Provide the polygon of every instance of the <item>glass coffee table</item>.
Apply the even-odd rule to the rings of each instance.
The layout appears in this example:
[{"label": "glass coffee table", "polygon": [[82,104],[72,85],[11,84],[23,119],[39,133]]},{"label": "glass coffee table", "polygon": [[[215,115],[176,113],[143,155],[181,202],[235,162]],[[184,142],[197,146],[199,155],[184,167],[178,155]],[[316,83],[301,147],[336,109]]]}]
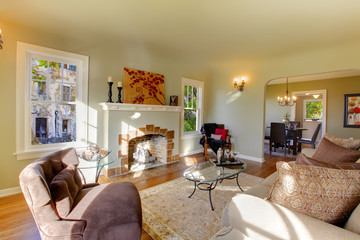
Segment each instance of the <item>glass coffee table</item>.
[{"label": "glass coffee table", "polygon": [[209,199],[212,211],[214,211],[211,196],[211,191],[215,189],[218,183],[220,183],[224,180],[236,179],[236,182],[240,190],[243,191],[239,183],[238,178],[239,174],[246,170],[246,163],[238,161],[238,165],[234,162],[227,164],[224,161],[221,165],[215,163],[215,158],[209,157],[209,161],[201,163],[197,165],[190,167],[186,169],[183,175],[185,179],[189,180],[194,182],[194,189],[189,198],[194,194],[197,188],[201,190],[209,192]]}]

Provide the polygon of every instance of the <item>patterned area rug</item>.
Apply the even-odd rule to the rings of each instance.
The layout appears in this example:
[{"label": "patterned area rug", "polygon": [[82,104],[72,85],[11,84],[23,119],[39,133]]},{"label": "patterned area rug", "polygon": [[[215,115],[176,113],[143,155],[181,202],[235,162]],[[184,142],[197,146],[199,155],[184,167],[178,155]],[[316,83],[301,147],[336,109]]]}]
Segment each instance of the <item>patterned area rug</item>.
[{"label": "patterned area rug", "polygon": [[[181,177],[166,183],[147,189],[140,191],[143,211],[143,229],[154,239],[185,239],[198,240],[210,239],[219,231],[223,228],[221,219],[224,206],[229,202],[234,195],[241,192],[236,184],[236,179],[225,180],[217,185],[216,189],[212,191],[212,200],[215,211],[212,211],[210,206],[208,192],[197,189],[193,196],[189,199],[188,197],[192,192],[194,188],[194,183]],[[244,191],[251,187],[260,183],[264,179],[243,173],[239,174],[239,181],[240,185]]]}]

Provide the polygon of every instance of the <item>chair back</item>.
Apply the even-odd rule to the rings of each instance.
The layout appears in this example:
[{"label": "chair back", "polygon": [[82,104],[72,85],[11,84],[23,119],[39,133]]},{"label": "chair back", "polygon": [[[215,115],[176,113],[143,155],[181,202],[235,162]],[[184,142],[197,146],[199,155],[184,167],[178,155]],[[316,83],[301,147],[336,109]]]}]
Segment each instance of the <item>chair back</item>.
[{"label": "chair back", "polygon": [[284,144],[286,143],[286,139],[285,124],[283,123],[277,123],[273,122],[271,123],[270,136],[271,142],[276,143],[280,143]]},{"label": "chair back", "polygon": [[316,141],[318,135],[320,131],[322,125],[320,122],[315,130],[311,140],[311,141],[313,145]]}]

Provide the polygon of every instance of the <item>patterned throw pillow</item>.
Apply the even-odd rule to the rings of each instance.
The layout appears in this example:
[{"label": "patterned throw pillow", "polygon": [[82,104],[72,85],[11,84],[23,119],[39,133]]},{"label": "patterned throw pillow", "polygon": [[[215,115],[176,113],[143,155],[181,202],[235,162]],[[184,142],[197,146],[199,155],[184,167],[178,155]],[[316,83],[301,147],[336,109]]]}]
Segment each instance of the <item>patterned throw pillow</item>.
[{"label": "patterned throw pillow", "polygon": [[319,161],[336,163],[343,162],[356,162],[360,157],[360,151],[350,149],[339,146],[333,143],[325,138],[323,138],[317,149],[312,157],[314,159]]},{"label": "patterned throw pillow", "polygon": [[302,165],[285,163],[286,162],[277,162],[278,178],[275,182],[269,194],[268,200],[293,210],[332,224],[341,225],[345,222],[360,201],[360,170],[343,170]]},{"label": "patterned throw pillow", "polygon": [[325,134],[325,138],[334,143],[337,145],[347,148],[351,149],[356,150],[360,148],[360,139],[354,139],[352,140],[344,138],[340,138],[332,136],[328,134]]}]

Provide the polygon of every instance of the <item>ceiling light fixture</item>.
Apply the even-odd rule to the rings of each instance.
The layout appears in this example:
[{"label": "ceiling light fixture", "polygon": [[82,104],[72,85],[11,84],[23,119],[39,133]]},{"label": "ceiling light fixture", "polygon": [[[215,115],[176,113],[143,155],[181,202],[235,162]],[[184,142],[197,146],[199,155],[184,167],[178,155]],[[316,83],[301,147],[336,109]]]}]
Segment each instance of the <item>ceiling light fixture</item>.
[{"label": "ceiling light fixture", "polygon": [[245,82],[245,77],[240,78],[243,80],[239,83],[237,78],[234,79],[234,88],[236,88],[240,91],[242,92],[244,88]]},{"label": "ceiling light fixture", "polygon": [[285,98],[279,97],[277,98],[278,102],[279,105],[282,106],[293,106],[296,102],[296,98],[294,95],[291,100],[290,96],[289,98],[288,89],[288,76],[286,79],[286,93],[284,97]]},{"label": "ceiling light fixture", "polygon": [[313,96],[316,100],[320,95],[319,94],[314,94]]}]

